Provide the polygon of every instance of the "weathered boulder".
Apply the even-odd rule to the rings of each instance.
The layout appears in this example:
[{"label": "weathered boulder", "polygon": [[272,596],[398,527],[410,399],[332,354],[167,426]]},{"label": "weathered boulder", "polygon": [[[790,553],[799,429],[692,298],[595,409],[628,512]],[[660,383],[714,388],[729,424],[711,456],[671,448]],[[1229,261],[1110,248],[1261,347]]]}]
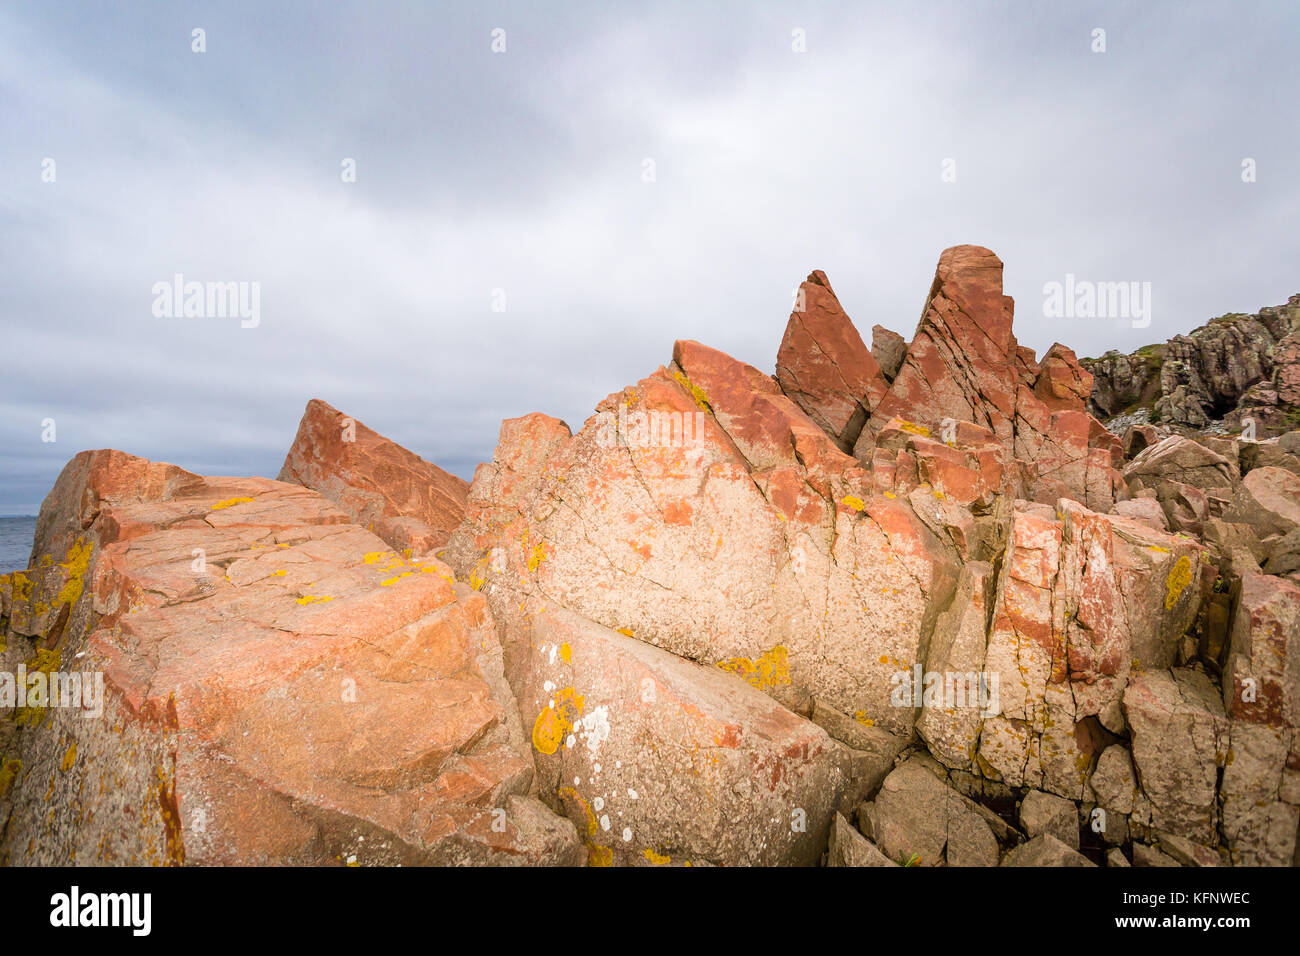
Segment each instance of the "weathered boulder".
[{"label": "weathered boulder", "polygon": [[1049,834],[1075,849],[1079,850],[1079,829],[1078,808],[1073,801],[1037,790],[1031,790],[1025,797],[1021,804],[1019,818],[1021,828],[1028,837],[1032,838],[1041,834]]},{"label": "weathered boulder", "polygon": [[25,589],[11,605],[1,671],[21,664],[66,682],[73,674],[102,675],[102,717],[87,721],[79,709],[40,706],[30,699],[8,750],[21,769],[8,787],[9,821],[2,853],[12,863],[411,863],[580,863],[583,850],[572,827],[527,796],[534,771],[486,603],[435,560],[405,560],[316,491],[264,478],[203,478],[117,452],[87,452],[72,459],[42,509],[37,568],[60,566],[43,558],[63,556],[70,572],[60,591],[74,609],[54,627],[32,628],[40,588]]},{"label": "weathered boulder", "polygon": [[1050,833],[1042,833],[1006,853],[1001,862],[1000,866],[1021,867],[1090,867],[1097,866],[1092,861]]},{"label": "weathered boulder", "polygon": [[566,610],[538,604],[526,640],[515,639],[508,649],[508,670],[535,753],[539,793],[570,818],[585,837],[592,865],[635,865],[703,862],[725,865],[806,865],[818,862],[836,809],[847,782],[848,753],[818,726],[791,713],[741,679],[714,667],[705,667],[620,634]]},{"label": "weathered boulder", "polygon": [[896,862],[887,857],[848,822],[843,815],[837,813],[832,822],[827,857],[827,867],[884,867],[899,866]]},{"label": "weathered boulder", "polygon": [[297,433],[279,475],[280,480],[307,486],[335,502],[354,522],[375,533],[394,549],[411,555],[424,554],[442,546],[464,517],[469,484],[381,435],[317,398],[308,403]]},{"label": "weathered boulder", "polygon": [[912,860],[921,866],[995,866],[998,862],[998,841],[978,805],[949,786],[941,776],[941,768],[913,757],[901,764],[886,778],[874,802],[868,805],[866,814],[868,831],[866,835],[892,860]]},{"label": "weathered boulder", "polygon": [[1173,481],[1204,490],[1234,485],[1241,477],[1236,464],[1199,443],[1178,435],[1172,435],[1139,453],[1124,469],[1123,476],[1126,481],[1140,480],[1142,486],[1154,488],[1162,481]]},{"label": "weathered boulder", "polygon": [[1243,480],[1232,504],[1223,517],[1228,521],[1249,524],[1261,538],[1286,534],[1300,526],[1300,476],[1279,468],[1263,467],[1250,471]]},{"label": "weathered boulder", "polygon": [[1213,842],[1218,822],[1217,792],[1218,770],[1224,763],[1228,748],[1228,723],[1218,693],[1206,675],[1198,670],[1182,669],[1144,671],[1133,678],[1123,696],[1123,709],[1132,733],[1132,755],[1144,801],[1140,801],[1135,813],[1151,826],[1200,842]]},{"label": "weathered boulder", "polygon": [[777,356],[776,379],[784,392],[846,452],[851,452],[867,418],[889,386],[879,365],[840,305],[824,273],[815,270],[801,286]]},{"label": "weathered boulder", "polygon": [[906,356],[908,343],[902,336],[880,325],[874,325],[872,329],[872,340],[871,351],[879,366],[882,374],[888,382],[893,382]]}]

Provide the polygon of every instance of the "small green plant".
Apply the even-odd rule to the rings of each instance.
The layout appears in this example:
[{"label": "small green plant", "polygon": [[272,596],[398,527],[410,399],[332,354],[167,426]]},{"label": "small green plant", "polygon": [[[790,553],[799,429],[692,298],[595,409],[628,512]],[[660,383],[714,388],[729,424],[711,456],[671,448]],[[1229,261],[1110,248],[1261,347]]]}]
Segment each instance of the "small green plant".
[{"label": "small green plant", "polygon": [[901,867],[914,867],[919,866],[921,859],[920,855],[916,853],[909,854],[900,852],[897,862]]}]

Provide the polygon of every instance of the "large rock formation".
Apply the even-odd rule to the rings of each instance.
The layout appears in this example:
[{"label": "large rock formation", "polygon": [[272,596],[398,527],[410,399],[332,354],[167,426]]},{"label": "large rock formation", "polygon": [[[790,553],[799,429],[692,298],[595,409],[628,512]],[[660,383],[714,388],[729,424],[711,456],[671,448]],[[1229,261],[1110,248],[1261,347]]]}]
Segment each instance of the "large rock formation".
[{"label": "large rock formation", "polygon": [[427,553],[444,545],[463,517],[469,484],[382,436],[319,399],[312,399],[308,404],[278,479],[306,486],[335,502],[353,521],[378,535],[391,547],[409,556]]},{"label": "large rock formation", "polygon": [[[820,271],[804,282],[771,375],[694,341],[677,341],[668,363],[602,401],[580,429],[538,413],[507,421],[466,494],[432,465],[313,401],[282,473],[298,483],[206,477],[113,452],[84,453],[69,464],[42,512],[31,570],[0,578],[5,660],[45,677],[87,667],[105,676],[104,722],[26,701],[0,733],[0,845],[12,861],[585,863],[591,865],[1285,865],[1296,861],[1300,786],[1300,439],[1252,441],[1142,424],[1116,436],[1089,413],[1155,400],[1140,358],[1091,364],[1057,343],[1040,359],[1016,341],[999,259],[986,248],[945,250],[911,342],[877,327],[869,351]],[[1262,373],[1282,403],[1291,385],[1280,310],[1256,317],[1276,345],[1230,368],[1174,342],[1160,353],[1186,369],[1162,406],[1219,408]]]}]

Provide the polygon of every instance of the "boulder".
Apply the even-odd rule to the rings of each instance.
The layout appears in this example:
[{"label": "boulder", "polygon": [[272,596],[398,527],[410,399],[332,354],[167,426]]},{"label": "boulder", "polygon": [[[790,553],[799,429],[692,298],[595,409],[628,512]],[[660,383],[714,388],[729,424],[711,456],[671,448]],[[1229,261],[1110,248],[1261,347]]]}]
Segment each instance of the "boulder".
[{"label": "boulder", "polygon": [[892,382],[900,369],[907,352],[908,343],[902,336],[880,325],[874,325],[872,329],[872,338],[871,353],[876,360],[886,381]]},{"label": "boulder", "polygon": [[1162,480],[1173,481],[1204,490],[1234,484],[1241,478],[1237,465],[1201,444],[1178,435],[1171,435],[1137,455],[1123,470],[1125,480],[1141,479],[1146,487],[1154,487]]},{"label": "boulder", "polygon": [[1093,867],[1097,865],[1068,845],[1049,833],[1042,833],[1023,844],[1007,852],[1000,863],[1001,866],[1022,867]]},{"label": "boulder", "polygon": [[1225,762],[1228,745],[1227,721],[1219,694],[1203,672],[1184,668],[1169,670],[1152,670],[1135,675],[1123,695],[1123,709],[1132,733],[1132,756],[1143,796],[1149,801],[1149,808],[1137,810],[1151,826],[1200,842],[1213,842],[1218,822],[1217,792],[1218,768]]},{"label": "boulder", "polygon": [[443,546],[464,516],[469,484],[382,436],[319,399],[310,400],[278,478],[313,489],[337,504],[353,521],[378,535],[392,548],[409,556],[427,553]]},{"label": "boulder", "polygon": [[913,757],[897,767],[885,780],[875,800],[867,809],[867,835],[891,859],[912,860],[923,866],[995,866],[998,862],[999,843],[976,804],[947,785],[935,766]]},{"label": "boulder", "polygon": [[847,780],[847,752],[818,726],[791,713],[741,679],[718,668],[702,666],[616,632],[564,609],[540,604],[532,609],[529,633],[508,646],[508,671],[535,754],[538,793],[572,820],[585,840],[592,865],[652,865],[711,863],[721,865],[806,865],[818,863]]},{"label": "boulder", "polygon": [[[314,490],[263,478],[203,478],[117,452],[90,452],[72,460],[42,508],[39,566],[67,568],[62,593],[75,607],[55,629],[35,630],[28,612],[40,588],[22,594],[13,606],[0,671],[22,664],[66,682],[75,674],[103,674],[102,720],[85,720],[78,709],[29,706],[17,714],[21,729],[9,748],[24,769],[8,793],[12,809],[2,854],[13,863],[258,864],[573,864],[584,858],[574,829],[528,796],[533,767],[486,603],[437,560],[405,559]],[[99,796],[91,814],[75,812],[87,794]]]},{"label": "boulder", "polygon": [[1075,849],[1079,849],[1079,825],[1078,808],[1074,802],[1042,791],[1034,790],[1027,793],[1021,805],[1019,817],[1021,828],[1028,837],[1032,838],[1042,834],[1049,834]]},{"label": "boulder", "polygon": [[848,822],[843,815],[837,813],[832,821],[827,859],[827,867],[884,867],[899,866],[896,862],[887,857]]},{"label": "boulder", "polygon": [[1280,468],[1262,467],[1253,470],[1246,475],[1229,510],[1223,517],[1228,521],[1249,524],[1262,539],[1275,535],[1284,535],[1300,526],[1300,476]]}]

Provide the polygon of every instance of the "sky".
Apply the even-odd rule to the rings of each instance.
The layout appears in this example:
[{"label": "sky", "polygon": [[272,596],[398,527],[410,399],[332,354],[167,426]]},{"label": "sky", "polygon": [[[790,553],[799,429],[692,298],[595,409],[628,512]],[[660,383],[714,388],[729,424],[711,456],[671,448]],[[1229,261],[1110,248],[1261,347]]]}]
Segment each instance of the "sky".
[{"label": "sky", "polygon": [[[307,400],[317,396],[463,478],[492,455],[501,419],[542,410],[578,428],[601,399],[669,362],[674,339],[694,338],[771,372],[798,281],[821,268],[867,342],[875,323],[912,337],[942,249],[965,242],[988,246],[1002,258],[1019,340],[1041,354],[1057,340],[1086,356],[1165,340],[1226,312],[1253,312],[1300,292],[1300,56],[1300,4],[1278,3],[627,3],[260,2],[3,3],[0,21],[0,514],[34,514],[63,466],[80,449],[112,447],[207,474],[276,476]],[[1150,283],[1148,318],[1052,314],[1044,288],[1074,281]],[[258,295],[256,316],[168,314],[159,287],[182,282],[235,283]]]}]

